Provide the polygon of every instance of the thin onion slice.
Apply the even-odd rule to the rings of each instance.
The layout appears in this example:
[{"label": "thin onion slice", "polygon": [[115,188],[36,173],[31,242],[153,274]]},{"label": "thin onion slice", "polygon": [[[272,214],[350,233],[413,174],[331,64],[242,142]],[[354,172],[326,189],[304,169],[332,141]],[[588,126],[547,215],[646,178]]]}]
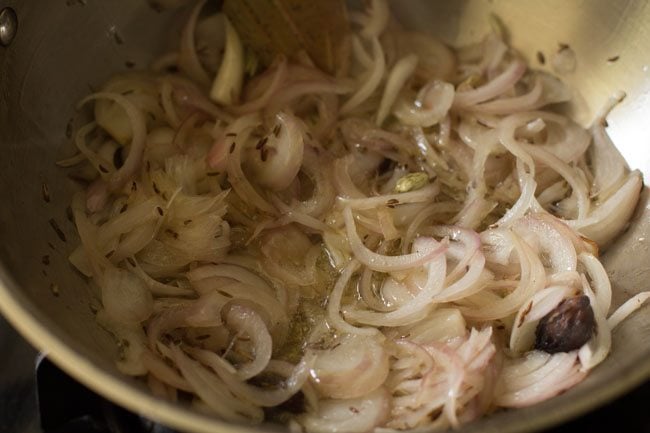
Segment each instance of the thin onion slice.
[{"label": "thin onion slice", "polygon": [[424,248],[405,255],[397,256],[387,256],[378,254],[368,249],[362,242],[357,233],[351,208],[346,207],[343,212],[348,238],[352,250],[356,257],[360,262],[374,270],[384,272],[388,272],[404,270],[417,267],[431,260],[437,256],[444,253],[446,246],[440,243],[435,249]]}]

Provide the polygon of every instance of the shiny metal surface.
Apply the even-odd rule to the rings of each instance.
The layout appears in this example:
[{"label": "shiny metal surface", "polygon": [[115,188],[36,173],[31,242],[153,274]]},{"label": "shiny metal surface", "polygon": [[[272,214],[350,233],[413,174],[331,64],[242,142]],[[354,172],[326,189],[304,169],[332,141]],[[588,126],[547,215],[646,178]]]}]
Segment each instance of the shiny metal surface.
[{"label": "shiny metal surface", "polygon": [[4,46],[8,46],[13,40],[16,34],[18,25],[17,17],[15,11],[11,8],[7,7],[0,10],[0,45]]},{"label": "shiny metal surface", "polygon": [[[10,47],[0,48],[0,198],[0,310],[34,345],[47,351],[52,359],[83,383],[119,403],[149,417],[184,430],[200,432],[229,432],[260,431],[241,426],[228,425],[151,397],[142,384],[119,374],[112,363],[117,351],[109,335],[95,324],[90,306],[98,300],[66,260],[78,240],[65,213],[74,185],[53,162],[68,152],[66,130],[77,100],[115,71],[124,70],[131,61],[141,68],[168,44],[170,26],[176,25],[169,15],[153,12],[144,1],[122,0],[53,1],[45,2],[10,0],[0,4],[16,9],[21,28]],[[538,50],[549,60],[561,42],[574,48],[578,59],[576,71],[563,77],[575,87],[578,97],[576,113],[585,124],[613,90],[624,89],[629,96],[610,117],[610,133],[631,166],[650,174],[650,128],[646,126],[649,115],[650,61],[646,48],[650,43],[650,4],[643,0],[491,0],[400,0],[392,3],[401,20],[440,36],[451,43],[464,43],[478,39],[489,28],[488,16],[494,12],[508,29],[512,43],[535,64]],[[461,429],[465,432],[518,432],[539,429],[594,408],[650,376],[650,308],[646,307],[621,325],[613,334],[613,353],[584,383],[566,394],[536,406],[516,411],[501,412]],[[630,295],[650,287],[650,214],[646,191],[630,228],[606,254],[605,261],[614,286],[614,304],[619,304]]]}]

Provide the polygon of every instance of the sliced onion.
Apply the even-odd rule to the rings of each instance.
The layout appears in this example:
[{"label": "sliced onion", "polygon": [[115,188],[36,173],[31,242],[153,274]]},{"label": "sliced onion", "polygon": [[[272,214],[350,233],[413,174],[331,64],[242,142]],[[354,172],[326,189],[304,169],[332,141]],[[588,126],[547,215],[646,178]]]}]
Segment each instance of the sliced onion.
[{"label": "sliced onion", "polygon": [[336,194],[333,183],[329,163],[329,159],[315,148],[305,145],[302,169],[302,173],[309,177],[313,185],[313,192],[310,198],[303,201],[299,201],[295,207],[295,211],[299,213],[304,213],[313,217],[319,217],[329,210],[334,202]]},{"label": "sliced onion", "polygon": [[629,299],[622,305],[607,319],[607,323],[610,329],[612,329],[619,325],[626,318],[631,314],[637,310],[643,305],[646,300],[650,298],[650,292],[642,292]]},{"label": "sliced onion", "polygon": [[109,197],[108,185],[106,181],[100,178],[91,183],[91,184],[86,191],[86,207],[89,212],[94,213],[102,210],[106,205],[108,201]]},{"label": "sliced onion", "polygon": [[544,88],[541,79],[536,79],[532,89],[527,93],[519,96],[497,99],[493,101],[476,105],[475,110],[485,113],[494,114],[510,114],[515,112],[533,109],[537,106],[542,97]]},{"label": "sliced onion", "polygon": [[[245,101],[245,102],[239,105],[231,107],[231,111],[237,114],[246,114],[261,110],[269,103],[274,94],[280,89],[287,77],[287,73],[288,69],[287,64],[287,60],[285,57],[281,57],[274,68],[273,75],[265,91],[261,95],[254,99]],[[271,67],[269,71],[270,74]]]},{"label": "sliced onion", "polygon": [[127,182],[131,179],[142,163],[142,158],[145,146],[145,141],[147,133],[146,121],[143,112],[139,109],[127,98],[120,94],[101,92],[87,96],[79,103],[79,107],[92,100],[105,99],[111,100],[122,107],[126,113],[131,125],[131,143],[129,147],[129,152],[122,165],[111,177],[108,182],[110,191],[115,191],[119,189]]},{"label": "sliced onion", "polygon": [[306,81],[297,81],[278,90],[273,96],[265,108],[265,112],[270,113],[274,113],[278,111],[286,109],[289,104],[304,96],[312,95],[313,96],[319,95],[322,97],[332,97],[338,95],[343,95],[351,92],[352,88],[346,83],[341,83],[327,79],[322,80]]},{"label": "sliced onion", "polygon": [[[440,254],[429,262],[426,266],[427,270],[427,277],[426,282],[417,295],[393,311],[387,312],[379,312],[359,310],[349,310],[345,312],[345,317],[361,323],[376,326],[401,326],[411,324],[422,319],[430,309],[437,295],[442,291],[444,280],[446,273],[446,259],[444,254]],[[445,245],[430,238],[418,238],[414,243],[413,249],[417,251],[421,249],[437,249]]]},{"label": "sliced onion", "polygon": [[270,320],[270,325],[274,327],[280,325],[284,325],[288,320],[286,308],[278,301],[274,295],[270,295],[258,286],[254,286],[242,283],[232,282],[231,280],[216,277],[212,278],[207,278],[192,282],[194,288],[204,296],[209,295],[216,292],[229,298],[249,301],[255,309],[266,314]]},{"label": "sliced onion", "polygon": [[235,191],[246,203],[256,207],[265,212],[272,214],[276,213],[275,209],[253,186],[247,178],[243,171],[241,166],[242,160],[242,147],[250,135],[251,129],[261,121],[258,115],[249,115],[240,118],[230,126],[231,134],[235,134],[232,142],[229,148],[230,155],[227,164],[228,179]]},{"label": "sliced onion", "polygon": [[361,192],[351,179],[349,172],[349,166],[353,163],[354,159],[351,155],[346,157],[338,159],[334,162],[334,177],[333,182],[340,196],[347,198],[366,198],[366,195]]},{"label": "sliced onion", "polygon": [[198,110],[215,118],[231,122],[235,120],[226,112],[220,108],[206,96],[202,90],[193,82],[178,75],[169,75],[164,77],[171,82],[174,87],[173,96],[176,103],[187,110],[191,112]]},{"label": "sliced onion", "polygon": [[143,280],[133,273],[127,270],[116,268],[109,268],[105,272],[98,280],[102,290],[102,303],[108,315],[114,320],[120,323],[131,324],[141,323],[149,317],[153,310],[153,299],[151,293]]},{"label": "sliced onion", "polygon": [[454,101],[454,108],[467,108],[484,101],[497,97],[513,87],[526,71],[526,67],[525,63],[519,60],[513,60],[502,73],[486,84],[478,88],[472,90],[457,92]]},{"label": "sliced onion", "polygon": [[408,340],[418,344],[427,344],[433,342],[443,342],[466,335],[466,323],[460,311],[455,308],[438,308],[430,313],[425,319],[412,325],[399,328],[398,333],[401,335],[409,335]]},{"label": "sliced onion", "polygon": [[362,398],[339,400],[322,400],[315,411],[299,417],[299,423],[303,425],[306,431],[310,433],[338,433],[342,432],[353,433],[365,433],[371,431],[376,427],[383,425],[390,413],[390,398],[385,389],[380,388]]},{"label": "sliced onion", "polygon": [[535,293],[540,290],[545,286],[546,276],[544,268],[541,262],[533,250],[522,240],[516,234],[510,233],[511,239],[519,258],[521,268],[520,275],[520,281],[515,290],[503,298],[492,302],[484,306],[478,308],[462,310],[466,316],[479,320],[492,320],[508,316],[516,311]]},{"label": "sliced onion", "polygon": [[173,360],[176,364],[184,377],[190,385],[192,389],[211,410],[225,420],[246,423],[256,422],[258,423],[262,421],[264,416],[262,409],[249,403],[246,403],[235,397],[228,389],[224,382],[216,375],[212,373],[195,361],[191,359],[178,347],[172,346],[170,349]]},{"label": "sliced onion", "polygon": [[[456,267],[447,277],[446,284],[452,283],[433,298],[438,302],[451,302],[472,295],[482,288],[483,279],[487,276],[484,271],[485,257],[480,249],[481,245],[480,237],[473,231],[451,226],[453,227],[437,227],[435,230],[437,235],[449,236],[452,239],[463,242],[463,248],[462,257],[456,257],[459,261]],[[456,277],[464,271],[466,272],[457,281]],[[454,255],[452,247],[450,249],[451,255]]]},{"label": "sliced onion", "polygon": [[190,392],[192,389],[188,382],[173,368],[167,364],[155,354],[148,350],[144,350],[142,357],[142,360],[149,373],[160,381],[172,387],[183,391]]},{"label": "sliced onion", "polygon": [[[537,360],[538,352],[532,352],[521,361],[516,362],[513,366],[506,366],[501,374],[501,384],[506,390],[501,394],[496,396],[495,403],[503,407],[522,407],[531,405],[550,398],[570,388],[584,379],[586,373],[579,371],[576,363],[577,357],[575,352],[565,353],[559,353],[552,355],[544,354],[543,363],[540,367]],[[532,367],[527,366],[531,361],[537,365]],[[526,371],[523,375],[520,371],[523,367]]]},{"label": "sliced onion", "polygon": [[598,245],[593,241],[581,235],[568,226],[568,221],[560,219],[548,213],[536,213],[535,218],[543,220],[554,226],[556,230],[563,234],[563,236],[571,240],[577,253],[586,252],[598,257],[599,252]]},{"label": "sliced onion", "polygon": [[[537,185],[532,174],[526,173],[521,168],[519,171],[520,195],[515,203],[495,224],[495,226],[506,227],[510,225],[515,221],[524,216],[530,209],[535,207],[536,200],[534,195]],[[523,165],[518,158],[517,163],[518,169],[524,166]]]},{"label": "sliced onion", "polygon": [[483,231],[480,235],[481,242],[483,247],[482,250],[488,262],[494,264],[505,266],[509,265],[511,261],[511,255],[514,249],[514,245],[511,237],[509,233],[506,229],[496,228]]},{"label": "sliced onion", "polygon": [[366,73],[362,80],[361,85],[353,95],[345,102],[341,108],[340,113],[345,114],[349,113],[370,97],[375,90],[376,90],[380,83],[385,71],[385,59],[382,47],[377,37],[372,37],[371,40],[373,55],[373,65]]},{"label": "sliced onion", "polygon": [[274,291],[264,279],[252,272],[240,266],[227,264],[220,264],[218,265],[207,265],[195,268],[187,272],[186,276],[191,283],[194,283],[204,279],[216,277],[224,277],[250,285],[264,291],[270,295],[274,295]]},{"label": "sliced onion", "polygon": [[226,322],[230,329],[239,333],[248,335],[252,342],[254,350],[254,359],[250,362],[240,366],[237,371],[237,375],[240,379],[245,380],[255,376],[265,369],[271,357],[272,349],[272,340],[265,323],[258,314],[251,309],[240,305],[232,305],[226,315]]},{"label": "sliced onion", "polygon": [[414,55],[407,55],[396,62],[389,74],[382,98],[376,116],[376,123],[379,127],[389,114],[390,110],[403,86],[414,72],[418,62],[418,57]]},{"label": "sliced onion", "polygon": [[351,209],[347,206],[343,212],[349,242],[352,250],[355,256],[360,262],[374,270],[384,272],[389,272],[409,269],[414,268],[428,262],[437,256],[444,253],[446,246],[440,243],[437,248],[433,249],[425,248],[405,255],[397,256],[387,256],[378,254],[368,249],[362,242],[357,233]]},{"label": "sliced onion", "polygon": [[358,262],[351,260],[342,271],[329,297],[327,305],[328,321],[331,326],[340,331],[351,334],[374,335],[378,333],[377,329],[370,327],[359,328],[352,325],[345,321],[340,315],[341,303],[344,291],[347,287],[352,276],[359,266]]},{"label": "sliced onion", "polygon": [[312,382],[317,390],[326,397],[339,399],[356,398],[361,397],[377,389],[384,383],[389,371],[389,363],[388,354],[381,343],[375,338],[357,335],[347,335],[338,340],[334,348],[315,352],[316,358],[311,372]]},{"label": "sliced onion", "polygon": [[254,386],[242,381],[237,375],[232,372],[233,368],[229,365],[227,361],[210,351],[193,348],[186,348],[185,350],[196,359],[213,370],[224,382],[231,392],[241,399],[263,407],[271,407],[276,406],[286,401],[300,390],[309,377],[310,369],[314,361],[314,354],[307,354],[300,363],[293,367],[289,377],[276,389],[268,390]]},{"label": "sliced onion", "polygon": [[552,273],[575,271],[577,264],[577,257],[575,249],[570,239],[568,239],[551,224],[532,215],[529,215],[519,220],[513,224],[513,230],[519,234],[529,245],[538,250],[547,257]]},{"label": "sliced onion", "polygon": [[[192,289],[179,285],[165,284],[152,278],[145,272],[142,269],[135,258],[131,257],[131,260],[127,259],[127,263],[129,264],[129,269],[144,281],[153,295],[158,296],[192,296],[196,294]],[[135,262],[135,266],[131,264]]]},{"label": "sliced onion", "polygon": [[591,280],[593,286],[592,288],[595,293],[595,297],[602,313],[606,316],[610,309],[612,294],[611,284],[608,275],[601,262],[593,255],[584,251],[579,256],[580,263],[584,266]]},{"label": "sliced onion", "polygon": [[280,133],[268,135],[265,143],[261,149],[253,151],[245,161],[250,165],[257,182],[261,185],[275,191],[285,190],[294,180],[299,171],[303,161],[304,145],[303,132],[298,119],[293,115],[283,112],[276,115],[277,127]]},{"label": "sliced onion", "polygon": [[178,64],[181,70],[196,82],[203,86],[209,85],[209,78],[207,73],[201,64],[196,50],[195,37],[196,27],[199,15],[207,1],[201,0],[194,7],[191,12],[187,22],[181,34],[180,47],[178,58]]},{"label": "sliced onion", "polygon": [[412,203],[427,202],[432,201],[440,191],[439,183],[431,183],[422,188],[416,190],[403,193],[388,194],[364,198],[351,198],[339,197],[338,202],[344,206],[356,210],[366,210],[388,205],[395,206],[402,204]]},{"label": "sliced onion", "polygon": [[611,189],[621,182],[625,175],[628,168],[627,164],[607,133],[606,128],[606,116],[627,96],[624,92],[618,91],[608,99],[597,115],[590,130],[593,140],[593,145],[591,148],[591,166],[594,177],[594,187],[593,194],[606,194],[610,193]]},{"label": "sliced onion", "polygon": [[330,227],[326,224],[308,214],[302,212],[300,204],[294,208],[290,207],[280,200],[276,198],[277,199],[272,199],[272,202],[283,216],[275,222],[279,225],[284,225],[290,223],[297,223],[318,233],[329,231]]},{"label": "sliced onion", "polygon": [[624,183],[617,192],[610,196],[606,201],[602,203],[589,214],[587,218],[567,221],[568,225],[594,241],[601,247],[608,245],[624,228],[635,210],[643,184],[641,175],[639,171],[635,170],[628,175]]},{"label": "sliced onion", "polygon": [[419,32],[409,32],[399,31],[396,36],[399,52],[404,55],[411,53],[417,55],[419,60],[416,72],[416,77],[422,82],[426,82],[433,79],[443,80],[448,81],[452,79],[456,65],[456,60],[453,52],[438,39],[426,34]]},{"label": "sliced onion", "polygon": [[420,90],[414,103],[410,104],[403,100],[398,104],[394,111],[395,116],[405,125],[423,127],[429,127],[438,123],[446,116],[454,101],[454,86],[448,83],[436,80],[429,83]]},{"label": "sliced onion", "polygon": [[[409,246],[412,242],[416,235],[416,234],[423,224],[437,214],[453,213],[459,210],[458,204],[453,202],[440,202],[431,204],[417,213],[410,222],[402,242],[402,251],[405,255]],[[405,222],[398,220],[399,225],[403,225]]]},{"label": "sliced onion", "polygon": [[574,169],[551,153],[540,147],[524,144],[523,146],[526,152],[536,160],[541,162],[555,171],[563,177],[571,187],[573,191],[573,195],[577,198],[578,206],[578,219],[583,219],[589,212],[590,206],[590,202],[586,184]]},{"label": "sliced onion", "polygon": [[489,274],[484,271],[485,257],[479,250],[470,255],[471,258],[468,263],[469,267],[466,274],[457,281],[447,287],[440,293],[434,297],[436,302],[450,302],[458,300],[464,297],[469,296],[481,290],[484,280]]},{"label": "sliced onion", "polygon": [[125,211],[120,213],[109,220],[98,228],[97,237],[98,245],[103,248],[113,240],[143,225],[152,224],[160,218],[156,208],[161,205],[161,201],[156,196],[138,203],[134,203]]},{"label": "sliced onion", "polygon": [[128,324],[120,320],[116,320],[108,314],[104,308],[97,313],[96,318],[98,324],[112,334],[119,343],[120,353],[120,357],[117,363],[117,367],[120,372],[132,376],[140,376],[147,373],[147,368],[144,360],[144,356],[146,352],[146,340],[145,335],[139,323],[135,324]]},{"label": "sliced onion", "polygon": [[225,23],[226,41],[224,55],[216,77],[213,82],[210,94],[211,99],[219,103],[226,105],[232,105],[238,101],[242,88],[244,76],[244,47],[237,32],[228,19],[224,17]]},{"label": "sliced onion", "polygon": [[290,225],[280,229],[268,230],[261,239],[261,251],[265,258],[265,269],[270,275],[280,279],[283,281],[301,286],[307,286],[316,283],[315,269],[309,266],[306,259],[308,258],[311,251],[315,251],[316,255],[320,253],[320,248],[313,249],[314,246],[309,239],[306,234],[294,226]]},{"label": "sliced onion", "polygon": [[221,312],[223,308],[231,299],[215,292],[203,296],[197,300],[173,306],[162,311],[149,322],[147,326],[147,336],[150,349],[153,350],[158,346],[158,341],[163,334],[174,329],[185,327],[212,327],[222,325]]}]

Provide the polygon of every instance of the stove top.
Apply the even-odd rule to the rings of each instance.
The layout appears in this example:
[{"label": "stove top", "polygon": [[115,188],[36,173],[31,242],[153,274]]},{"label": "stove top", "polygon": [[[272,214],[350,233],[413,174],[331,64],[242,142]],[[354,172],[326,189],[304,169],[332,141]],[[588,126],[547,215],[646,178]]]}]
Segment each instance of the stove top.
[{"label": "stove top", "polygon": [[[27,344],[4,320],[0,318],[0,403],[0,433],[174,433],[174,431],[129,412],[105,400],[72,379]],[[650,381],[616,401],[591,413],[543,433],[566,433],[587,432],[592,433],[621,431],[639,433],[650,433],[650,413],[647,406],[650,401]],[[76,401],[75,405],[65,404],[70,401]]]}]

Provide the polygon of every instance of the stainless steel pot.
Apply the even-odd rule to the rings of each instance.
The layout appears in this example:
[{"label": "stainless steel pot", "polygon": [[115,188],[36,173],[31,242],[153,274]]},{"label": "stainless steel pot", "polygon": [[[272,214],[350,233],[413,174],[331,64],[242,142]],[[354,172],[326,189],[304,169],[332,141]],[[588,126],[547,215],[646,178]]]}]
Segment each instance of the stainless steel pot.
[{"label": "stainless steel pot", "polygon": [[[15,38],[11,12],[0,13],[0,37],[9,46],[0,48],[0,150],[0,310],[36,346],[46,352],[57,364],[86,385],[118,403],[148,417],[180,429],[195,432],[240,432],[260,430],[224,423],[152,397],[142,383],[117,373],[113,361],[117,355],[115,341],[95,323],[90,306],[97,302],[83,280],[68,263],[67,256],[78,241],[65,211],[75,185],[53,164],[65,150],[67,124],[74,113],[74,103],[112,73],[132,66],[143,67],[168,44],[171,15],[152,11],[144,0],[68,0],[36,1],[0,0],[0,8],[12,7],[18,20]],[[650,88],[650,3],[643,0],[504,0],[428,1],[405,0],[393,2],[393,10],[405,22],[438,35],[453,44],[476,40],[488,30],[490,12],[500,17],[510,34],[512,43],[538,67],[538,50],[549,60],[560,44],[570,44],[578,59],[576,71],[563,77],[578,90],[581,120],[586,121],[614,90],[624,89],[629,98],[610,117],[610,133],[633,168],[640,168],[650,175],[650,140],[648,92]],[[500,412],[463,428],[463,432],[510,432],[531,431],[557,423],[594,408],[650,377],[650,308],[645,308],[623,323],[613,334],[612,354],[588,379],[570,392],[536,406],[516,411]],[[605,263],[614,286],[614,304],[618,304],[636,292],[650,288],[650,213],[645,192],[630,228],[605,255]]]}]

